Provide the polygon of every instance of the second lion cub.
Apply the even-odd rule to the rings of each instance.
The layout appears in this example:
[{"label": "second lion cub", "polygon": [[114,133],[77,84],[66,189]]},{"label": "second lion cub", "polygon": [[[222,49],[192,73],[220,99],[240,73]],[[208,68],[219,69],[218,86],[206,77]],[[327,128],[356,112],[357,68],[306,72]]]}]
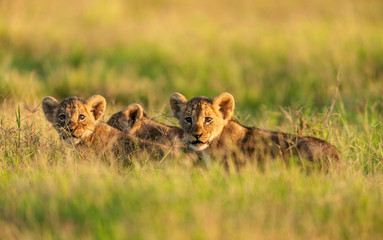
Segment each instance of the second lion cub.
[{"label": "second lion cub", "polygon": [[132,135],[140,139],[149,140],[166,144],[168,143],[173,144],[178,140],[182,138],[183,131],[181,128],[174,126],[169,126],[148,118],[141,105],[137,104],[132,104],[125,108],[124,110],[114,114],[111,117],[107,122],[107,124],[120,130],[127,132]]},{"label": "second lion cub", "polygon": [[303,159],[314,161],[323,160],[327,162],[329,160],[340,160],[341,154],[337,148],[325,141],[317,138],[284,133],[243,126],[232,118],[235,103],[232,95],[228,93],[222,93],[213,99],[204,96],[196,97],[188,101],[181,93],[175,93],[170,96],[170,106],[174,116],[179,120],[179,123],[184,131],[183,138],[188,147],[199,152],[210,149],[212,153],[219,153],[224,152],[224,156],[230,149],[236,157],[240,153],[246,161],[249,157],[261,160],[268,156],[274,157],[278,156],[284,158],[292,156],[297,156]]}]

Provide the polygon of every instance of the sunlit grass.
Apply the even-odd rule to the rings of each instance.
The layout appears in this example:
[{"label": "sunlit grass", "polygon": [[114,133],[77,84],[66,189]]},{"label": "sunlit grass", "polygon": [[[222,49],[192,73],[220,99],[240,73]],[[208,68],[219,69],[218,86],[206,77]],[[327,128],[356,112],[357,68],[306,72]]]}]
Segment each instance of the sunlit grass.
[{"label": "sunlit grass", "polygon": [[[380,239],[383,233],[382,200],[383,155],[382,124],[383,100],[383,4],[379,1],[309,1],[292,0],[275,3],[268,1],[201,1],[177,0],[141,1],[105,0],[89,1],[7,0],[0,3],[0,239],[37,238],[196,239]],[[75,95],[86,99],[95,94],[101,94],[107,98],[107,110],[104,119],[134,102],[142,104],[149,115],[169,124],[177,124],[170,114],[168,98],[172,92],[180,92],[189,98],[199,95],[213,97],[223,91],[232,92],[236,101],[235,117],[244,125],[319,137],[328,141],[340,149],[344,157],[340,165],[331,167],[327,172],[306,169],[299,164],[271,161],[261,168],[250,164],[238,172],[233,169],[227,171],[215,160],[208,167],[196,166],[182,158],[167,158],[160,162],[138,159],[127,167],[116,159],[82,159],[65,147],[44,117],[40,107],[41,99],[48,95],[61,99]],[[338,97],[330,119],[326,120],[336,89],[337,74],[341,80]]]}]

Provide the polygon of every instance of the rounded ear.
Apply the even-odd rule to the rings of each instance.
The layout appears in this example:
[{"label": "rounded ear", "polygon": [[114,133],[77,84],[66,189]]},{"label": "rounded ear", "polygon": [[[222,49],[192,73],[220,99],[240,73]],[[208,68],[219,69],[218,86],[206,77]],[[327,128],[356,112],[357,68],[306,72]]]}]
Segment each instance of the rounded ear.
[{"label": "rounded ear", "polygon": [[226,92],[220,94],[213,99],[213,104],[218,110],[222,115],[224,120],[230,119],[234,111],[235,101],[234,102],[234,97],[230,94]]},{"label": "rounded ear", "polygon": [[182,94],[178,93],[174,93],[170,96],[169,101],[170,107],[173,115],[175,118],[180,119],[182,113],[188,101]]},{"label": "rounded ear", "polygon": [[55,116],[57,112],[59,106],[59,102],[54,98],[50,96],[46,96],[42,101],[42,108],[44,113],[47,120],[52,123],[55,122]]},{"label": "rounded ear", "polygon": [[122,111],[123,116],[128,120],[129,124],[132,126],[139,120],[144,116],[144,111],[141,105],[137,104],[130,104],[126,109]]},{"label": "rounded ear", "polygon": [[106,102],[105,98],[99,95],[94,95],[87,100],[85,104],[89,112],[93,115],[95,120],[98,121],[100,120],[103,115],[104,112],[106,107]]}]

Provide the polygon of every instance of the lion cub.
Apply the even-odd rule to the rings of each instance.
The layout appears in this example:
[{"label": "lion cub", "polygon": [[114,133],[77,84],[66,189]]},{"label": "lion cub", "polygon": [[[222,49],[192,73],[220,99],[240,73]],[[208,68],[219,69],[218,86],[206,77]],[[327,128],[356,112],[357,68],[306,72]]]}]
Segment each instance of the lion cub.
[{"label": "lion cub", "polygon": [[174,126],[169,126],[148,118],[141,105],[137,104],[132,104],[125,108],[124,110],[114,114],[107,122],[107,124],[122,131],[127,132],[136,137],[140,139],[150,140],[166,144],[174,144],[178,140],[182,138],[183,131],[181,128]]},{"label": "lion cub", "polygon": [[202,96],[194,98],[188,101],[181,93],[175,93],[170,96],[170,107],[174,116],[179,120],[179,123],[184,131],[183,138],[188,147],[196,151],[203,151],[208,148],[214,153],[226,152],[231,149],[235,153],[239,152],[246,160],[249,157],[255,157],[258,161],[268,156],[275,157],[279,156],[283,158],[295,156],[312,161],[323,160],[340,160],[341,154],[337,148],[325,141],[313,137],[303,136],[248,127],[242,125],[232,118],[234,107],[234,99],[232,95],[228,93],[222,93],[212,99]]},{"label": "lion cub", "polygon": [[94,150],[98,153],[104,153],[105,151],[112,150],[115,152],[119,152],[123,151],[129,154],[138,146],[148,149],[162,151],[162,146],[136,139],[130,135],[108,125],[100,120],[104,113],[106,106],[106,102],[103,96],[95,95],[85,101],[76,97],[67,98],[60,102],[54,98],[49,96],[42,99],[42,107],[46,118],[58,132],[60,137],[68,143],[74,145],[77,149],[82,151],[90,149]]}]

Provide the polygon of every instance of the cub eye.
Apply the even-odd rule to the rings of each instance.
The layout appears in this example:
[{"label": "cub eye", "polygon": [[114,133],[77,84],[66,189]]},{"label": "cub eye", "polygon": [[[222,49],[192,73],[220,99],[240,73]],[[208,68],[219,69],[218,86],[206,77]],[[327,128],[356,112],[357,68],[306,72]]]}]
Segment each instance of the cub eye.
[{"label": "cub eye", "polygon": [[58,117],[59,120],[61,121],[65,121],[66,117],[66,114],[60,114]]},{"label": "cub eye", "polygon": [[212,118],[210,117],[205,117],[205,121],[206,123],[210,123],[212,120]]},{"label": "cub eye", "polygon": [[190,124],[191,122],[192,124],[192,118],[191,117],[187,117],[186,116],[185,121]]},{"label": "cub eye", "polygon": [[85,119],[85,115],[81,114],[79,116],[79,120],[84,120]]}]

